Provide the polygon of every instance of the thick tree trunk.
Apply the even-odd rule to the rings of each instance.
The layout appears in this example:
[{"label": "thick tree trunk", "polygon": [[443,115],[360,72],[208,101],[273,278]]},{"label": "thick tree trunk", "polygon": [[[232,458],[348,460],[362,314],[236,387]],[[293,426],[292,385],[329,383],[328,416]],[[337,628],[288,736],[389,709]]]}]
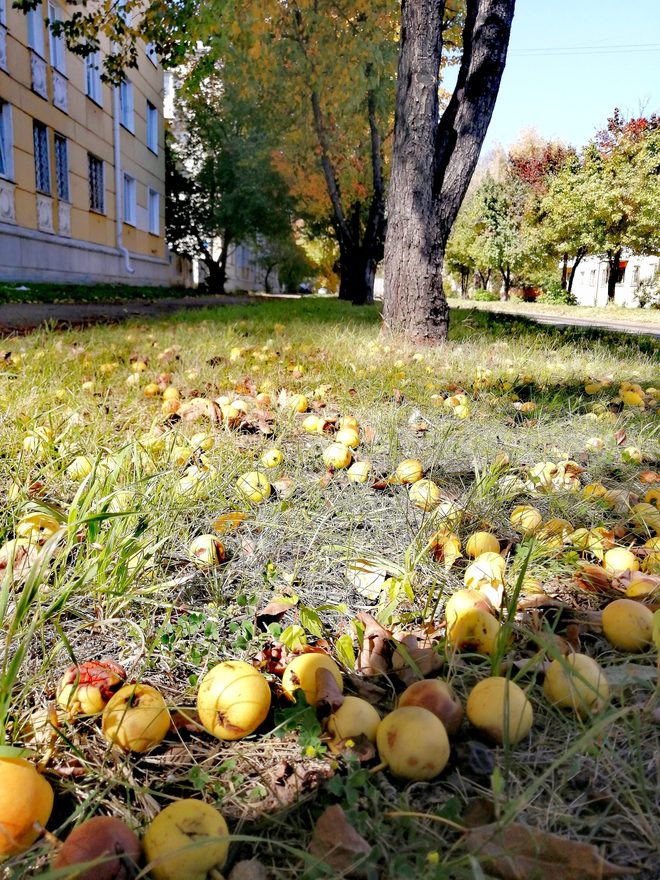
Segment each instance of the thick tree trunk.
[{"label": "thick tree trunk", "polygon": [[505,269],[500,268],[500,273],[502,276],[503,284],[500,293],[500,301],[510,301],[511,275],[511,271],[509,267]]},{"label": "thick tree trunk", "polygon": [[340,252],[340,281],[339,298],[351,302],[355,305],[372,305],[374,300],[374,286],[376,263],[372,256],[365,252],[364,248],[356,247],[349,243],[342,246]]},{"label": "thick tree trunk", "polygon": [[445,3],[434,0],[401,0],[401,33],[394,137],[385,252],[385,284],[384,327],[392,332],[403,332],[414,342],[435,344],[447,338],[449,313],[442,282],[442,270],[447,239],[475,168],[492,113],[504,67],[515,0],[468,0],[463,39],[463,54],[455,91],[439,122],[438,91]]},{"label": "thick tree trunk", "polygon": [[208,273],[206,281],[206,286],[210,293],[215,294],[225,294],[226,276],[226,269],[229,243],[228,245],[223,238],[220,256],[218,260],[214,260],[208,251],[204,256],[204,263],[207,269]]},{"label": "thick tree trunk", "polygon": [[461,299],[468,299],[470,269],[464,266],[461,270]]},{"label": "thick tree trunk", "polygon": [[615,297],[615,292],[622,250],[620,248],[613,251],[608,251],[607,255],[609,270],[607,288],[607,293],[608,303],[614,303]]}]

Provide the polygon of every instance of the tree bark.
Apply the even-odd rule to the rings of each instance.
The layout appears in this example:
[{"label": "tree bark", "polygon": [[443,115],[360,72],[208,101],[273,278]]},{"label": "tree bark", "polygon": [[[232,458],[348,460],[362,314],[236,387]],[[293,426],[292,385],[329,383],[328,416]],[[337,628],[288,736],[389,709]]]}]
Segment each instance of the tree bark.
[{"label": "tree bark", "polygon": [[340,281],[339,298],[351,302],[355,305],[372,305],[374,300],[374,283],[377,264],[373,258],[364,248],[359,246],[355,247],[351,242],[340,244],[340,263],[339,267]]},{"label": "tree bark", "polygon": [[571,268],[570,273],[568,279],[567,292],[571,293],[577,269],[580,263],[586,254],[586,249],[579,249],[576,254],[573,265]]},{"label": "tree bark", "polygon": [[621,258],[622,248],[607,252],[607,257],[609,269],[607,289],[607,293],[608,303],[614,303],[615,297],[615,291],[617,280],[620,260]]},{"label": "tree bark", "polygon": [[469,285],[470,268],[463,266],[461,269],[461,299],[468,299]]},{"label": "tree bark", "polygon": [[563,253],[562,268],[561,283],[562,289],[566,290],[568,281],[568,253]]},{"label": "tree bark", "polygon": [[438,92],[445,4],[439,0],[401,0],[401,32],[387,233],[385,244],[385,282],[384,327],[391,332],[403,332],[414,343],[436,344],[447,338],[449,313],[442,280],[444,254],[449,234],[474,171],[491,117],[505,64],[515,0],[468,0],[463,38],[463,54],[456,86],[447,108],[439,120]]},{"label": "tree bark", "polygon": [[503,281],[503,285],[500,294],[500,301],[509,301],[510,297],[511,277],[511,271],[509,267],[505,268],[507,269],[500,268],[500,273],[502,276]]}]

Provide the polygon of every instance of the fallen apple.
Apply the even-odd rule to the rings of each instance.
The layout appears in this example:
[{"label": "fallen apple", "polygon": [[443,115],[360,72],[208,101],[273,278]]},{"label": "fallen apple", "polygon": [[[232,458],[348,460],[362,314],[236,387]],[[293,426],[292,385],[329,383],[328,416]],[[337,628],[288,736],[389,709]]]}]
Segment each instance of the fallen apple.
[{"label": "fallen apple", "polygon": [[309,705],[315,705],[318,699],[317,670],[326,669],[332,674],[340,690],[343,691],[343,679],[339,668],[333,659],[326,654],[313,652],[301,654],[293,658],[286,667],[282,679],[282,686],[284,691],[290,698],[295,699],[295,690],[302,689]]},{"label": "fallen apple", "polygon": [[182,799],[169,804],[156,816],[148,827],[143,838],[143,847],[148,864],[147,869],[153,880],[205,880],[211,871],[217,877],[226,862],[229,846],[227,824],[219,811],[203,801],[194,799]]},{"label": "fallen apple", "polygon": [[189,546],[189,553],[195,564],[201,567],[208,567],[217,566],[225,560],[226,556],[225,548],[222,542],[214,535],[207,534],[196,537]]},{"label": "fallen apple", "polygon": [[396,481],[403,484],[414,484],[422,478],[423,474],[423,468],[421,462],[415,459],[406,459],[397,466],[394,476]]},{"label": "fallen apple", "polygon": [[622,598],[611,602],[603,609],[602,618],[603,633],[610,644],[623,651],[637,652],[645,650],[652,644],[654,615],[650,608],[632,599]]},{"label": "fallen apple", "polygon": [[639,569],[639,561],[633,552],[627,549],[621,548],[614,548],[607,551],[604,555],[603,564],[606,570],[615,574],[627,571],[635,571]]},{"label": "fallen apple", "polygon": [[272,448],[271,449],[265,450],[260,457],[260,463],[265,467],[270,469],[278,467],[283,462],[283,454],[279,448]]},{"label": "fallen apple", "polygon": [[419,479],[409,487],[409,501],[416,507],[426,512],[433,510],[440,502],[442,497],[440,488],[436,483],[428,479]]},{"label": "fallen apple", "polygon": [[351,464],[352,458],[352,451],[346,446],[337,442],[333,442],[323,451],[323,461],[326,467],[337,470],[346,468]]},{"label": "fallen apple", "polygon": [[120,819],[107,816],[96,816],[87,820],[71,832],[56,853],[52,861],[52,868],[56,870],[72,867],[90,862],[97,862],[88,868],[66,873],[77,880],[131,880],[138,872],[138,866],[141,856],[141,844],[135,833]]},{"label": "fallen apple", "polygon": [[484,531],[478,531],[471,535],[468,539],[465,546],[466,554],[472,558],[476,558],[486,552],[500,553],[500,543],[498,539],[494,534]]},{"label": "fallen apple", "polygon": [[350,448],[355,449],[360,445],[360,439],[357,430],[350,427],[346,427],[340,429],[335,436],[335,441],[344,445]]},{"label": "fallen apple", "polygon": [[54,800],[54,793],[50,784],[36,769],[33,764],[21,758],[0,758],[0,859],[25,851],[39,837],[40,831],[36,824],[45,826],[50,816]]},{"label": "fallen apple", "polygon": [[518,531],[525,535],[532,534],[537,531],[542,522],[542,515],[536,508],[530,505],[519,505],[514,507],[511,513],[510,518],[511,525]]},{"label": "fallen apple", "polygon": [[326,722],[327,731],[333,736],[329,746],[334,749],[339,747],[342,742],[363,735],[372,742],[376,742],[376,732],[381,719],[377,710],[368,702],[361,698],[349,695],[345,697],[341,706],[329,716]]},{"label": "fallen apple", "polygon": [[271,484],[264,475],[256,471],[245,473],[238,478],[237,483],[237,489],[242,496],[253,503],[261,503],[270,497],[272,490]]},{"label": "fallen apple", "polygon": [[110,660],[100,660],[98,661],[88,661],[70,666],[64,674],[58,686],[56,696],[57,704],[72,717],[80,715],[93,715],[102,712],[108,702],[124,683],[126,678],[126,673],[123,667]]},{"label": "fallen apple", "polygon": [[237,740],[249,735],[262,724],[269,712],[271,700],[271,692],[268,683],[262,674],[254,667],[244,661],[225,661],[215,666],[205,675],[200,684],[197,699],[197,708],[201,723],[209,733],[224,741]]},{"label": "fallen apple", "polygon": [[395,776],[410,780],[420,781],[434,778],[443,770],[447,763],[450,753],[450,747],[447,733],[443,724],[432,712],[418,706],[406,706],[395,709],[382,720],[377,728],[376,741],[380,759]]},{"label": "fallen apple", "polygon": [[349,481],[357,483],[366,483],[369,477],[371,467],[371,463],[367,461],[356,461],[351,464],[347,471],[347,476]]},{"label": "fallen apple", "polygon": [[450,645],[456,650],[463,650],[488,655],[494,654],[497,646],[500,629],[500,624],[493,614],[476,607],[466,611],[458,617],[453,625],[447,627],[447,638]]},{"label": "fallen apple", "polygon": [[561,708],[573,709],[579,716],[584,717],[602,710],[609,696],[609,687],[603,671],[597,662],[587,655],[576,653],[553,660],[546,672],[544,684],[544,693],[551,703]]},{"label": "fallen apple", "polygon": [[138,683],[123,686],[110,700],[103,711],[102,722],[102,733],[108,741],[126,752],[145,752],[160,744],[169,730],[170,724],[170,716],[164,698],[155,688],[145,684]]},{"label": "fallen apple", "polygon": [[454,691],[448,683],[440,679],[425,679],[413,683],[407,687],[399,699],[398,707],[411,706],[418,706],[432,712],[444,725],[448,735],[452,735],[458,732],[463,718],[463,708]]},{"label": "fallen apple", "polygon": [[533,712],[532,707],[523,690],[515,683],[502,677],[496,676],[484,679],[476,684],[469,695],[466,706],[467,719],[490,738],[500,745],[507,743],[515,745],[527,736],[533,723]]}]

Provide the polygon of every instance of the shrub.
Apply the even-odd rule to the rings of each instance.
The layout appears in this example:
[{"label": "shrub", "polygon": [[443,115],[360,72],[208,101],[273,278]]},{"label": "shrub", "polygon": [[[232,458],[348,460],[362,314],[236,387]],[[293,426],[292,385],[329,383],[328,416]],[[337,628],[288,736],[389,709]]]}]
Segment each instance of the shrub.
[{"label": "shrub", "polygon": [[559,304],[564,305],[577,305],[577,300],[574,294],[563,288],[560,282],[556,278],[542,283],[542,293],[538,298],[538,302],[543,303]]},{"label": "shrub", "polygon": [[645,279],[639,283],[637,290],[637,297],[640,308],[660,309],[660,274],[656,274],[654,277]]},{"label": "shrub", "polygon": [[491,291],[479,289],[474,292],[473,299],[477,301],[490,302],[495,302],[499,300],[499,296]]}]

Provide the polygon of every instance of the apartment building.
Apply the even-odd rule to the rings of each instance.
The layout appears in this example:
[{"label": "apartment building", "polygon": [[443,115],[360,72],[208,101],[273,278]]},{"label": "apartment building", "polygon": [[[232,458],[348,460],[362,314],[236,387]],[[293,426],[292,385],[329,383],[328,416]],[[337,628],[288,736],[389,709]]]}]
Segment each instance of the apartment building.
[{"label": "apartment building", "polygon": [[127,71],[127,81],[117,88],[101,81],[103,42],[100,51],[84,59],[67,51],[63,39],[54,37],[45,22],[69,15],[64,0],[45,0],[27,15],[11,7],[11,0],[0,0],[0,279],[86,283],[172,284],[184,282],[185,267],[180,258],[171,260],[165,241],[164,217],[165,185],[163,112],[163,72],[154,53],[146,45],[141,48],[138,69]]}]

